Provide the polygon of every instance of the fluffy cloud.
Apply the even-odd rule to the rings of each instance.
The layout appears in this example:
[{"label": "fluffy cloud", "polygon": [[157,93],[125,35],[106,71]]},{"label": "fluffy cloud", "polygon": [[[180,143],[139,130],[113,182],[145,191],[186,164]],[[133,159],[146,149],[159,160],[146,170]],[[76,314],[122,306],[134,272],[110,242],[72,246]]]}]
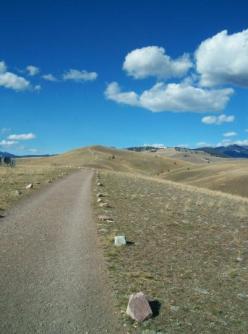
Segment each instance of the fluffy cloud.
[{"label": "fluffy cloud", "polygon": [[84,71],[86,70],[81,71],[74,69],[70,69],[68,72],[64,73],[63,78],[65,80],[71,80],[79,82],[82,81],[93,81],[97,79],[98,74],[95,72],[90,72]]},{"label": "fluffy cloud", "polygon": [[184,54],[184,55],[174,60],[169,57],[166,53],[164,48],[156,46],[150,46],[136,49],[128,53],[123,64],[123,68],[128,74],[136,79],[141,79],[152,76],[162,79],[165,79],[173,77],[181,77],[186,74],[188,70],[192,67],[192,63],[190,59],[188,54]]},{"label": "fluffy cloud", "polygon": [[9,140],[1,140],[0,142],[0,146],[3,147],[9,147],[14,145],[17,144],[17,141]]},{"label": "fluffy cloud", "polygon": [[52,74],[45,74],[47,75],[43,75],[42,78],[45,80],[53,82],[57,81],[57,78]]},{"label": "fluffy cloud", "polygon": [[122,92],[117,82],[110,83],[105,91],[105,95],[107,99],[115,101],[119,103],[142,107],[153,112],[171,111],[178,112],[184,112],[189,111],[194,112],[217,111],[222,110],[228,102],[233,90],[231,89],[224,89],[214,90],[204,89],[185,84],[177,84],[173,83],[169,84],[159,83],[155,84],[151,89],[145,91],[140,95],[132,91],[126,92]]},{"label": "fluffy cloud", "polygon": [[30,65],[26,67],[26,69],[28,73],[30,76],[34,76],[38,74],[39,74],[40,71],[38,67],[31,65]]},{"label": "fluffy cloud", "polygon": [[164,111],[174,111],[179,112],[190,111],[195,112],[218,111],[223,109],[226,105],[232,93],[232,89],[210,90],[206,90],[196,87],[188,85],[171,83],[167,85],[162,83],[158,83],[149,90],[144,91],[140,97],[140,102],[143,107],[155,112]]},{"label": "fluffy cloud", "polygon": [[0,86],[18,91],[20,91],[25,90],[30,88],[30,82],[26,80],[26,79],[11,72],[8,72],[7,69],[5,62],[1,61],[0,64]]},{"label": "fluffy cloud", "polygon": [[30,83],[26,79],[15,74],[10,72],[3,72],[5,73],[0,73],[0,86],[18,91],[26,90],[26,89],[30,88]]},{"label": "fluffy cloud", "polygon": [[207,116],[202,118],[202,123],[210,125],[214,124],[216,125],[220,125],[224,123],[230,123],[234,121],[235,120],[235,116],[231,115],[228,116],[224,114],[217,116]]},{"label": "fluffy cloud", "polygon": [[119,103],[126,104],[133,106],[139,106],[139,95],[134,92],[121,92],[121,90],[117,82],[111,82],[107,87],[105,91],[105,95],[107,99],[112,100]]},{"label": "fluffy cloud", "polygon": [[204,86],[210,86],[220,84],[231,84],[248,87],[248,29],[241,32],[228,35],[227,29],[202,42],[195,53],[196,64],[196,68],[201,77],[200,83]]},{"label": "fluffy cloud", "polygon": [[222,135],[225,137],[232,137],[237,135],[237,133],[233,131],[229,132],[227,132]]},{"label": "fluffy cloud", "polygon": [[28,133],[24,134],[13,134],[9,135],[7,139],[10,140],[20,141],[31,140],[36,138],[36,135],[32,133]]}]

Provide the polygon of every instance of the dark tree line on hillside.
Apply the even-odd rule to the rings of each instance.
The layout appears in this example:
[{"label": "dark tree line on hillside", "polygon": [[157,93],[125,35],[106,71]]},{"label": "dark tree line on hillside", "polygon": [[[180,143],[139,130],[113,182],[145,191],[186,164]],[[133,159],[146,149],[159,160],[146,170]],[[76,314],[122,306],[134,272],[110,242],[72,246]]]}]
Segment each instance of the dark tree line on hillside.
[{"label": "dark tree line on hillside", "polygon": [[127,150],[139,152],[148,151],[155,152],[159,150],[159,148],[152,146],[142,146],[138,147],[131,147],[127,148]]}]

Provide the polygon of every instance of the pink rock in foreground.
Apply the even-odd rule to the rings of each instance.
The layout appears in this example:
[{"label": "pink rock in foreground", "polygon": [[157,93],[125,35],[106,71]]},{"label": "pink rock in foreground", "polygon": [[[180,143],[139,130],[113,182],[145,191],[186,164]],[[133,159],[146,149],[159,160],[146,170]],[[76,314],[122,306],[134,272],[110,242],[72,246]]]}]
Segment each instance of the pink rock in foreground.
[{"label": "pink rock in foreground", "polygon": [[141,292],[134,294],[130,295],[127,309],[126,313],[134,320],[140,322],[142,322],[152,317],[153,314],[151,308],[147,299],[143,292]]}]

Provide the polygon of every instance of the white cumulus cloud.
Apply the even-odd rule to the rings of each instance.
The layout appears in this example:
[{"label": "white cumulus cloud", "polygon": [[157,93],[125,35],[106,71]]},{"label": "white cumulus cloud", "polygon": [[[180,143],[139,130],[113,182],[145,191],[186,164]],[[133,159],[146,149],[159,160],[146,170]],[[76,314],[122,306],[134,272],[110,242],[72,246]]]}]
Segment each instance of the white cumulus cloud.
[{"label": "white cumulus cloud", "polygon": [[57,78],[52,74],[45,74],[47,75],[43,75],[42,78],[45,80],[53,82],[57,81]]},{"label": "white cumulus cloud", "polygon": [[222,135],[225,137],[232,137],[237,135],[238,134],[234,131],[229,131],[231,132],[227,132]]},{"label": "white cumulus cloud", "polygon": [[220,84],[230,84],[248,87],[248,29],[240,32],[228,35],[227,29],[204,41],[203,41],[195,52],[196,68],[201,77],[200,81],[203,86],[210,86]]},{"label": "white cumulus cloud", "polygon": [[176,59],[171,59],[166,53],[164,48],[156,46],[150,46],[136,49],[128,53],[123,64],[123,68],[128,74],[136,79],[141,79],[152,76],[162,79],[165,79],[173,77],[181,77],[186,74],[189,69],[193,66],[188,54],[185,54],[180,57]]},{"label": "white cumulus cloud", "polygon": [[20,91],[28,89],[31,87],[30,82],[24,78],[15,74],[11,72],[7,71],[7,67],[4,61],[1,61],[0,64],[0,86],[10,89],[17,90],[15,91]]},{"label": "white cumulus cloud", "polygon": [[10,140],[20,141],[31,140],[36,138],[36,135],[33,133],[28,133],[24,134],[13,134],[9,135],[7,139]]},{"label": "white cumulus cloud", "polygon": [[96,72],[88,72],[84,70],[82,71],[75,69],[70,69],[70,70],[64,73],[63,78],[65,80],[71,80],[79,82],[82,81],[93,81],[97,79],[98,75]]},{"label": "white cumulus cloud", "polygon": [[118,83],[116,82],[111,82],[107,87],[105,91],[105,97],[110,100],[112,100],[119,103],[126,104],[133,106],[139,106],[139,95],[134,92],[121,92],[121,89]]},{"label": "white cumulus cloud", "polygon": [[3,72],[5,73],[0,73],[0,86],[18,91],[26,90],[26,89],[30,88],[30,83],[24,78],[13,73],[9,72]]},{"label": "white cumulus cloud", "polygon": [[214,124],[215,125],[220,125],[224,123],[230,123],[234,121],[235,120],[235,116],[233,115],[228,115],[222,114],[218,116],[206,116],[202,118],[202,123],[210,125]]},{"label": "white cumulus cloud", "polygon": [[132,91],[122,92],[117,82],[110,83],[105,91],[105,95],[107,99],[115,101],[119,103],[142,107],[153,112],[173,111],[176,112],[195,112],[218,111],[223,109],[229,100],[233,92],[233,89],[223,89],[213,90],[200,88],[185,84],[180,84],[172,83],[168,84],[160,83],[155,84],[151,89],[145,91],[139,95]]},{"label": "white cumulus cloud", "polygon": [[3,147],[9,147],[14,145],[17,144],[17,141],[9,140],[1,140],[0,142],[0,146]]},{"label": "white cumulus cloud", "polygon": [[38,67],[31,65],[30,65],[26,67],[26,69],[28,73],[30,76],[34,76],[38,74],[39,74],[40,71]]}]

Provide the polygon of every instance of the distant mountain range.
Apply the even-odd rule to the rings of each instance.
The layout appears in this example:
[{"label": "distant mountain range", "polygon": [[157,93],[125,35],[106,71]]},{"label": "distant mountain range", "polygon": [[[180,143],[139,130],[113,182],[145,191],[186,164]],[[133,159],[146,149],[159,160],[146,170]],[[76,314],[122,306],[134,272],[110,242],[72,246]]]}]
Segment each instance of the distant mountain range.
[{"label": "distant mountain range", "polygon": [[10,153],[8,152],[1,152],[0,150],[0,156],[5,156],[13,158],[26,158],[30,157],[28,158],[37,157],[44,157],[55,156],[53,155],[46,154],[44,155],[17,155],[19,156]]},{"label": "distant mountain range", "polygon": [[[210,147],[203,147],[195,149],[191,149],[178,147],[175,147],[176,150],[181,151],[203,151],[211,155],[224,158],[248,158],[248,146],[230,145],[231,146]],[[148,151],[155,152],[161,149],[162,148],[158,148],[151,146],[143,146],[139,147],[134,147],[126,148],[129,150],[139,152],[144,151]]]},{"label": "distant mountain range", "polygon": [[197,149],[194,150],[203,151],[212,155],[225,158],[248,158],[248,146],[230,145],[230,146],[210,147],[205,147]]},{"label": "distant mountain range", "polygon": [[13,157],[14,159],[15,155],[12,154],[7,152],[1,152],[0,150],[0,158],[2,156],[6,157],[5,156],[9,157]]}]

